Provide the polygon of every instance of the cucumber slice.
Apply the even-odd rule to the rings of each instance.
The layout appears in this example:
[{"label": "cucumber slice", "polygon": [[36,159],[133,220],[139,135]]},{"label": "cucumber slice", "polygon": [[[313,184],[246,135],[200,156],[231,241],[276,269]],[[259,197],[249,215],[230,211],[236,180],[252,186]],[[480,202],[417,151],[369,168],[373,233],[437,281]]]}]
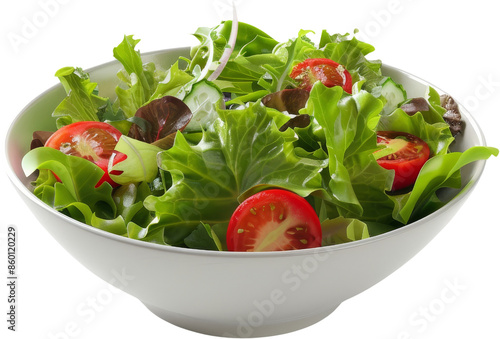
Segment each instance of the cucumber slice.
[{"label": "cucumber slice", "polygon": [[183,101],[190,109],[193,115],[191,120],[184,130],[187,132],[197,132],[207,128],[218,116],[217,112],[217,108],[223,108],[223,95],[219,88],[212,83],[205,80],[202,80],[194,85]]},{"label": "cucumber slice", "polygon": [[390,77],[386,77],[381,84],[381,95],[385,98],[386,102],[383,109],[382,113],[390,113],[400,106],[399,105],[407,99],[407,95],[402,85],[395,83]]}]

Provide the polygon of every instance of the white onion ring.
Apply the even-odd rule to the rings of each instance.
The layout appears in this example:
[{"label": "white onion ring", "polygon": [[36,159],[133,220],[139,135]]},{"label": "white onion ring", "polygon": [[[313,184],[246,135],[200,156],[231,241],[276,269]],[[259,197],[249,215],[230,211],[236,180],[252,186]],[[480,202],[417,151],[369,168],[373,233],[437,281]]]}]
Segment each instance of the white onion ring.
[{"label": "white onion ring", "polygon": [[238,22],[237,18],[236,9],[233,1],[233,16],[232,23],[231,32],[228,44],[230,46],[225,49],[219,61],[219,65],[214,71],[208,78],[207,80],[212,81],[216,80],[222,72],[226,65],[234,49],[236,41],[238,30]]}]

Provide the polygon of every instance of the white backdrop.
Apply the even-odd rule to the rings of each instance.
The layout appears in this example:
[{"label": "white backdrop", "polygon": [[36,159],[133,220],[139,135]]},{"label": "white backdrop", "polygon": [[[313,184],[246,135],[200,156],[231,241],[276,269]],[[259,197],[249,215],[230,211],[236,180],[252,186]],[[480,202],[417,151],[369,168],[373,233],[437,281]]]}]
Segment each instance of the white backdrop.
[{"label": "white backdrop", "polygon": [[[477,0],[472,3],[429,0],[298,1],[238,0],[237,5],[239,19],[260,28],[278,40],[294,37],[300,29],[346,33],[358,28],[365,39],[377,47],[372,57],[412,73],[448,92],[469,109],[483,130],[489,145],[499,147],[500,47],[499,43],[500,23],[491,1]],[[327,338],[415,339],[448,338],[488,338],[498,332],[500,292],[499,258],[500,224],[498,215],[500,158],[488,161],[482,180],[463,209],[427,247],[398,271],[371,289],[345,302],[329,317],[313,326],[281,337],[287,339],[308,337]],[[1,34],[0,93],[1,97],[2,173],[4,166],[4,137],[9,124],[19,111],[34,97],[58,81],[53,75],[60,67],[71,65],[87,68],[112,60],[112,50],[127,33],[143,40],[138,44],[142,52],[195,44],[196,40],[191,35],[198,26],[214,26],[220,21],[231,17],[229,0],[141,1],[113,1],[25,0],[13,2],[2,2],[0,10]],[[185,338],[202,338],[206,336],[180,329],[155,317],[135,298],[115,290],[84,268],[58,245],[23,206],[3,172],[1,177],[0,280],[0,337],[5,338]],[[18,227],[18,320],[16,332],[7,330],[6,229],[9,224]]]}]

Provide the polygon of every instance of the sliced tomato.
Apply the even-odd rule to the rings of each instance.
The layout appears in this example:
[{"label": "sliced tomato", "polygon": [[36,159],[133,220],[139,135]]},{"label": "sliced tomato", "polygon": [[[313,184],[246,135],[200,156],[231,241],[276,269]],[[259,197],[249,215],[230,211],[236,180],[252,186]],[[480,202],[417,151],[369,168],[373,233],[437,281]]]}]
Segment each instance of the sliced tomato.
[{"label": "sliced tomato", "polygon": [[410,133],[387,131],[379,131],[377,134],[377,144],[386,147],[375,152],[375,156],[379,165],[386,169],[395,171],[395,176],[392,188],[393,191],[409,187],[414,184],[421,169],[430,156],[430,150],[426,142]]},{"label": "sliced tomato", "polygon": [[292,70],[290,77],[298,81],[299,83],[298,87],[310,91],[313,85],[316,81],[320,81],[327,87],[341,86],[347,93],[352,93],[352,77],[345,67],[330,59],[324,58],[310,58],[296,65]]},{"label": "sliced tomato", "polygon": [[80,157],[89,160],[98,166],[105,172],[103,176],[96,186],[100,186],[103,182],[108,182],[114,187],[118,186],[109,176],[108,169],[109,161],[114,152],[115,163],[123,160],[127,156],[113,151],[118,141],[122,134],[119,130],[107,123],[92,121],[80,121],[64,126],[52,134],[50,138],[46,141],[45,146],[57,149],[66,154]]},{"label": "sliced tomato", "polygon": [[228,250],[233,251],[245,251],[252,252],[293,250],[317,247],[321,246],[322,232],[319,218],[310,204],[302,197],[292,192],[281,189],[270,189],[258,193],[243,201],[234,212],[230,220],[226,237]]}]

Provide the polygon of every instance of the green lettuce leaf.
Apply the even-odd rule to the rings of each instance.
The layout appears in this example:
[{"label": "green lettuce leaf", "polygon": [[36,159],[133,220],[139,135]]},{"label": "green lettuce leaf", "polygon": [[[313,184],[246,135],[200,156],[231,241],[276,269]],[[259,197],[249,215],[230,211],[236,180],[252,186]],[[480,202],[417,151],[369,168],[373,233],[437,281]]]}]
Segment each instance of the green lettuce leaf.
[{"label": "green lettuce leaf", "polygon": [[141,184],[132,183],[121,186],[116,189],[113,194],[113,200],[115,201],[117,209],[115,218],[100,218],[94,214],[91,219],[90,225],[105,231],[124,236],[131,237],[128,230],[133,230],[144,227],[150,223],[153,217],[149,211],[144,208],[143,201],[146,197],[152,193],[148,185],[144,182],[140,183]]},{"label": "green lettuce leaf", "polygon": [[[237,102],[257,101],[265,95],[285,88],[294,83],[288,75],[296,60],[305,58],[303,54],[305,50],[312,50],[315,46],[304,36],[311,31],[300,31],[298,37],[283,44],[278,44],[278,42],[262,31],[250,25],[239,22],[237,40],[230,58],[219,77],[213,82],[225,92],[235,93],[239,95]],[[196,66],[205,67],[211,53],[214,62],[220,58],[228,41],[232,22],[227,21],[211,29],[201,27],[194,35],[200,40],[200,44],[192,49],[192,58],[189,68],[192,72]]]},{"label": "green lettuce leaf", "polygon": [[115,91],[117,95],[120,109],[122,110],[127,118],[133,117],[138,109],[150,100],[157,87],[159,80],[165,77],[165,74],[157,69],[154,63],[143,63],[139,50],[134,49],[140,40],[133,38],[133,35],[127,35],[118,46],[113,49],[113,55],[125,68],[118,73],[118,78],[125,84],[127,88],[116,87]]},{"label": "green lettuce leaf", "polygon": [[325,30],[322,33],[319,48],[324,50],[324,56],[333,60],[345,66],[349,71],[353,79],[353,83],[363,80],[363,89],[370,92],[375,89],[383,77],[381,73],[381,64],[380,60],[370,60],[366,59],[366,55],[376,50],[372,45],[358,40],[354,37],[348,40],[349,34],[342,35],[338,34],[329,35]]},{"label": "green lettuce leaf", "polygon": [[[115,182],[121,185],[132,183],[138,183],[144,181],[150,183],[157,177],[158,169],[156,158],[157,154],[162,151],[162,149],[154,145],[134,139],[122,135],[115,147],[115,151],[128,155],[126,159],[111,166],[109,173],[111,179]],[[113,174],[118,172],[121,174]]]},{"label": "green lettuce leaf", "polygon": [[221,251],[222,249],[221,241],[220,240],[210,225],[202,223],[200,223],[196,229],[188,236],[184,240],[184,242],[189,248]]},{"label": "green lettuce leaf", "polygon": [[99,187],[95,187],[104,173],[100,168],[88,160],[78,157],[66,155],[58,150],[46,147],[40,147],[32,150],[23,157],[22,164],[23,170],[27,176],[37,170],[49,170],[56,175],[60,181],[53,184],[53,190],[49,189],[50,192],[43,192],[45,187],[53,181],[49,180],[45,181],[41,184],[34,188],[36,193],[42,191],[45,196],[43,200],[56,210],[63,211],[68,210],[76,219],[90,224],[90,219],[93,213],[102,218],[113,218],[117,207],[112,197],[112,187],[107,183],[102,183]]},{"label": "green lettuce leaf", "polygon": [[454,140],[449,128],[449,125],[443,121],[439,121],[432,124],[428,123],[422,113],[418,112],[411,116],[407,114],[401,109],[396,109],[391,113],[386,115],[382,115],[377,126],[377,130],[384,131],[396,131],[409,133],[418,137],[425,141],[428,145],[432,155],[437,154],[447,154],[450,145]]},{"label": "green lettuce leaf", "polygon": [[314,117],[323,130],[325,144],[329,159],[329,176],[325,178],[333,205],[330,212],[329,218],[334,217],[333,209],[341,216],[375,221],[390,220],[394,203],[384,194],[392,179],[392,173],[379,166],[372,154],[377,149],[375,129],[383,103],[365,90],[352,95],[345,95],[341,87],[328,88],[320,83],[316,83],[311,90],[309,101],[304,111]]},{"label": "green lettuce leaf", "polygon": [[[492,156],[498,156],[499,150],[495,148],[489,147],[476,146],[468,149],[462,153],[458,152],[437,155],[428,160],[422,168],[411,192],[401,196],[395,196],[391,198],[396,202],[394,212],[394,219],[407,224],[413,216],[417,218],[430,213],[445,205],[448,201],[442,201],[436,196],[436,192],[440,189],[446,187],[459,189],[461,184],[459,173],[460,169],[470,163],[481,160],[485,160]],[[460,196],[459,191],[456,196]]]},{"label": "green lettuce leaf", "polygon": [[[146,197],[151,195],[152,191],[146,182],[138,183],[132,183],[121,186],[114,191],[108,183],[102,183],[99,187],[95,187],[103,175],[103,171],[97,166],[88,160],[74,156],[66,155],[59,151],[48,147],[39,147],[27,153],[22,162],[22,168],[27,175],[38,169],[40,174],[33,184],[34,194],[51,207],[77,220],[97,228],[119,235],[128,236],[128,230],[137,227],[145,227],[153,220],[153,215],[144,207],[143,202]],[[60,179],[58,181],[54,174]]]},{"label": "green lettuce leaf", "polygon": [[[295,81],[291,79],[289,75],[292,70],[293,66],[309,57],[306,52],[313,50],[316,50],[313,43],[305,36],[312,31],[300,30],[296,39],[291,39],[287,42],[278,46],[273,52],[277,56],[283,61],[276,66],[272,64],[261,66],[266,72],[260,79],[259,84],[272,93],[282,90],[288,87],[295,87],[296,85]],[[266,81],[269,76],[272,81]]]},{"label": "green lettuce leaf", "polygon": [[341,217],[333,219],[328,219],[322,222],[321,226],[322,228],[322,246],[327,246],[350,242],[363,239],[370,237],[368,226],[363,222],[357,219],[353,219]]},{"label": "green lettuce leaf", "polygon": [[132,183],[120,186],[113,192],[113,200],[115,201],[117,208],[116,214],[122,216],[126,224],[130,222],[134,222],[139,225],[145,226],[149,224],[153,217],[153,215],[144,207],[143,202],[146,197],[153,194],[153,192],[149,184],[145,182],[139,183]]},{"label": "green lettuce leaf", "polygon": [[[238,22],[238,33],[234,48],[230,58],[221,74],[219,75],[218,80],[227,80],[231,82],[247,81],[257,81],[262,75],[265,70],[258,68],[248,67],[236,61],[239,57],[250,58],[255,56],[270,55],[270,59],[260,60],[266,63],[272,62],[271,50],[279,43],[267,34],[254,26],[242,22]],[[191,49],[191,61],[188,70],[193,71],[196,66],[204,69],[211,60],[215,64],[222,55],[228,43],[231,32],[232,21],[225,21],[213,28],[202,27],[197,30],[194,35],[201,43]]]},{"label": "green lettuce leaf", "polygon": [[89,224],[96,228],[103,230],[107,232],[119,235],[127,235],[127,229],[126,224],[124,218],[120,215],[113,219],[98,218],[94,213],[91,217]]},{"label": "green lettuce leaf", "polygon": [[284,123],[288,118],[276,111],[256,103],[243,110],[229,110],[219,111],[220,119],[216,121],[212,129],[204,132],[202,140],[195,146],[190,145],[182,134],[178,133],[173,147],[159,154],[160,167],[172,175],[172,186],[160,197],[148,197],[145,202],[146,207],[156,213],[159,222],[148,228],[153,232],[160,228],[164,229],[166,240],[168,244],[178,244],[198,226],[201,221],[210,225],[227,223],[238,204],[248,196],[268,187],[279,187],[293,191],[300,195],[305,196],[322,189],[322,185],[320,172],[327,165],[325,160],[306,158],[296,155],[293,143],[297,139],[292,129],[280,132],[278,126]]},{"label": "green lettuce leaf", "polygon": [[57,118],[57,126],[58,128],[71,123],[81,121],[100,121],[99,116],[100,110],[106,108],[109,102],[108,98],[98,96],[97,83],[91,82],[87,73],[78,68],[70,67],[65,67],[58,70],[55,74],[60,80],[67,93],[67,95],[53,112],[52,116]]},{"label": "green lettuce leaf", "polygon": [[179,60],[170,67],[166,74],[165,78],[159,81],[154,92],[148,101],[148,103],[156,99],[158,99],[168,95],[183,99],[190,88],[190,84],[195,80],[196,80],[194,76],[183,70],[179,68]]}]

